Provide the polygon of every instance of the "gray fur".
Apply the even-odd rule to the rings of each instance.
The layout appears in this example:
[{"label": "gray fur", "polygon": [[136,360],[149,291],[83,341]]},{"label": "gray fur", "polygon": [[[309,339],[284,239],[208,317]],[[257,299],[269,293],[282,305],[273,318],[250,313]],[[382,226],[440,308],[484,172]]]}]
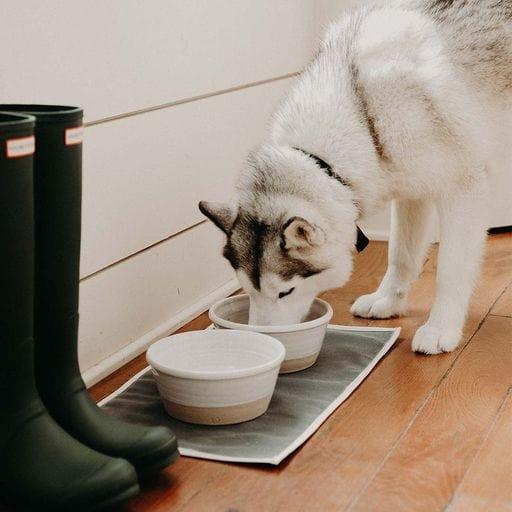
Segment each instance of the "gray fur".
[{"label": "gray fur", "polygon": [[357,67],[353,64],[351,67],[351,80],[355,95],[359,103],[359,107],[362,118],[368,129],[368,132],[372,140],[376,153],[380,159],[388,160],[389,158],[386,153],[377,128],[374,115],[371,111],[367,99],[367,94],[359,79]]},{"label": "gray fur", "polygon": [[474,80],[498,90],[512,89],[512,0],[424,0],[419,3],[422,9],[435,20],[441,35],[451,50],[453,64],[462,68]]}]

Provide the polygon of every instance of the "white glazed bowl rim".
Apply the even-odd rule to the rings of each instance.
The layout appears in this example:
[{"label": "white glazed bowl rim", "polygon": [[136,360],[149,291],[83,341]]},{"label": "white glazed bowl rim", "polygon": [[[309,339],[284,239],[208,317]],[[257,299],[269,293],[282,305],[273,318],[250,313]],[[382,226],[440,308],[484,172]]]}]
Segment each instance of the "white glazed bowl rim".
[{"label": "white glazed bowl rim", "polygon": [[216,312],[217,309],[227,303],[245,300],[250,296],[247,294],[240,294],[220,300],[211,307],[209,311],[209,318],[215,324],[233,330],[240,330],[250,332],[255,332],[271,334],[275,333],[294,332],[306,330],[328,324],[333,315],[333,309],[329,303],[316,297],[313,302],[322,306],[326,312],[321,316],[315,319],[301,323],[285,325],[269,325],[243,324],[230,321],[219,316]]},{"label": "white glazed bowl rim", "polygon": [[[286,350],[283,344],[277,339],[267,335],[256,332],[237,330],[208,331],[193,331],[172,335],[159,340],[149,347],[146,356],[147,361],[151,367],[163,374],[186,379],[203,380],[225,380],[246,377],[259,374],[280,366],[285,357]],[[247,336],[257,338],[257,344],[265,343],[272,346],[277,349],[278,355],[267,362],[246,368],[228,370],[191,370],[174,367],[170,364],[163,364],[155,360],[152,353],[157,345],[166,340],[181,338],[194,338],[211,336],[212,333],[217,333],[225,335],[229,337],[242,337],[247,338]]]}]

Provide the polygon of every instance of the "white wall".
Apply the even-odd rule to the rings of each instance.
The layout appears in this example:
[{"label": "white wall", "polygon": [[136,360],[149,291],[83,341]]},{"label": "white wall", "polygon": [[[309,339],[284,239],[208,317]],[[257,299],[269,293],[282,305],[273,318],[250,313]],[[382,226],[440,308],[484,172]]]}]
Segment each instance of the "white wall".
[{"label": "white wall", "polygon": [[233,273],[220,254],[222,236],[198,213],[197,202],[201,199],[221,200],[230,198],[233,178],[248,150],[262,138],[268,117],[290,83],[290,76],[301,68],[311,56],[316,35],[315,0],[189,0],[109,0],[66,0],[10,2],[1,0],[0,43],[4,50],[0,62],[0,96],[4,102],[76,104],[85,107],[84,184],[80,303],[80,362],[89,383],[93,382],[144,350],[149,343],[207,308],[211,301],[236,289]]}]

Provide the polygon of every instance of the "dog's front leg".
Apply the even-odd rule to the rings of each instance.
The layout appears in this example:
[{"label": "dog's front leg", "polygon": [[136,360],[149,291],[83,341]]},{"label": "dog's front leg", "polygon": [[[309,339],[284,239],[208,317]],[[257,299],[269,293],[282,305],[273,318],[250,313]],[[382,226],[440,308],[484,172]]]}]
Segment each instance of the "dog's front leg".
[{"label": "dog's front leg", "polygon": [[475,279],[477,276],[484,247],[487,224],[487,206],[488,196],[486,179],[483,175],[481,178],[475,178],[458,191],[456,195],[445,198],[438,202],[441,227],[441,238],[438,257],[437,286],[436,297],[428,320],[415,334],[412,345],[414,351],[430,354],[454,351],[460,340]]},{"label": "dog's front leg", "polygon": [[427,201],[411,200],[402,200],[400,201],[393,201],[391,209],[391,224],[388,254],[388,267],[384,277],[379,287],[374,293],[359,297],[352,306],[351,311],[354,315],[369,318],[387,318],[403,314],[407,303],[407,297],[411,284],[418,276],[422,268],[429,243],[429,229],[432,211],[432,207]]}]

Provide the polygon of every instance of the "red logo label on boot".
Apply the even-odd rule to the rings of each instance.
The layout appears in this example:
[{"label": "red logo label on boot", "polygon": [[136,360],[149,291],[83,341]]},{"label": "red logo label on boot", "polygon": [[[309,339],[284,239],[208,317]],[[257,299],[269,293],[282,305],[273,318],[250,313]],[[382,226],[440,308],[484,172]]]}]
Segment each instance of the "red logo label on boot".
[{"label": "red logo label on boot", "polygon": [[83,125],[78,127],[70,128],[65,130],[65,145],[67,146],[79,144],[83,143],[83,137],[84,129]]},{"label": "red logo label on boot", "polygon": [[24,137],[6,140],[6,154],[7,158],[16,158],[31,155],[35,152],[35,136],[29,136],[28,137]]}]

